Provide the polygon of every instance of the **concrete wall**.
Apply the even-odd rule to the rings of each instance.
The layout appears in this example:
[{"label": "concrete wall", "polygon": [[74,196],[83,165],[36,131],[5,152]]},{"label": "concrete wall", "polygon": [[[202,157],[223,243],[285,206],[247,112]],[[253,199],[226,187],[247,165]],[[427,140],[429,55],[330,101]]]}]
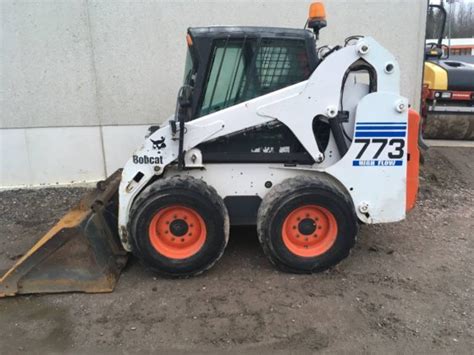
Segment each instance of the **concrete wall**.
[{"label": "concrete wall", "polygon": [[[177,91],[182,79],[186,47],[185,34],[188,26],[220,25],[225,24],[302,27],[306,19],[309,1],[301,0],[272,1],[266,0],[238,1],[119,1],[21,1],[1,0],[0,96],[1,100],[0,125],[0,186],[35,185],[97,180],[104,177],[123,164],[141,141],[148,125],[159,123],[173,113]],[[416,107],[419,102],[427,0],[325,0],[329,27],[322,31],[321,43],[341,44],[348,35],[361,34],[373,36],[397,56],[402,68],[402,91]]]}]

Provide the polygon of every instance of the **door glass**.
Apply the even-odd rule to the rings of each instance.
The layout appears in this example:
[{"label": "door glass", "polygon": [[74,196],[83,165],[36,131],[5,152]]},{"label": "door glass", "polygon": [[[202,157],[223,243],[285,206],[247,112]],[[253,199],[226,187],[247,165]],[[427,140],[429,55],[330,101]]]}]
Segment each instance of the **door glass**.
[{"label": "door glass", "polygon": [[244,70],[245,68],[243,56],[243,43],[230,42],[225,45],[227,41],[219,41],[214,48],[214,52],[212,58],[212,63],[201,111],[201,116],[235,104],[240,86],[242,85]]}]

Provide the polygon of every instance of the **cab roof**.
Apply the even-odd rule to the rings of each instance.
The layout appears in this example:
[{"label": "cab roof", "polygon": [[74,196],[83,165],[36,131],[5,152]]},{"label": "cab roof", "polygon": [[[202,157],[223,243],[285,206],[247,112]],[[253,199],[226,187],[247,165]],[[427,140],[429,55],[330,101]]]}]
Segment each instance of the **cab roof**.
[{"label": "cab roof", "polygon": [[267,27],[245,26],[211,26],[207,27],[192,27],[187,29],[192,38],[209,38],[214,39],[228,37],[228,36],[237,38],[248,37],[283,38],[302,39],[313,39],[314,35],[312,31],[307,29],[300,29],[277,27]]}]

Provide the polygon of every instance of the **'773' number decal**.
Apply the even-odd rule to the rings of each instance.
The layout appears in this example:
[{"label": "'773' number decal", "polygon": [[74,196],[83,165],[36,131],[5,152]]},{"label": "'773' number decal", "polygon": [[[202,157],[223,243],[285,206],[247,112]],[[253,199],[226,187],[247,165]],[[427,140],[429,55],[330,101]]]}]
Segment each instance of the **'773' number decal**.
[{"label": "'773' number decal", "polygon": [[355,139],[354,143],[358,143],[363,144],[361,149],[355,158],[355,159],[359,159],[363,156],[370,144],[379,144],[379,146],[373,157],[370,159],[378,159],[381,154],[388,145],[390,147],[390,151],[388,153],[388,159],[400,159],[404,157],[405,139],[389,139],[375,138],[373,139]]}]

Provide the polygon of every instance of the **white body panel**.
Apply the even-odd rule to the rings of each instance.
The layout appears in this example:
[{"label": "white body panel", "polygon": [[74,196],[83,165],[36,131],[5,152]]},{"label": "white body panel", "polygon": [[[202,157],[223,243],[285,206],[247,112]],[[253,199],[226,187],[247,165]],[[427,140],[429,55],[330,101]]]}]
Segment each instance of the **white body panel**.
[{"label": "white body panel", "polygon": [[[127,225],[129,212],[134,199],[154,175],[187,174],[202,178],[216,189],[222,198],[232,195],[259,195],[262,199],[269,190],[264,185],[265,181],[271,181],[273,186],[287,178],[302,174],[327,174],[339,182],[351,196],[359,219],[365,223],[393,222],[403,219],[405,215],[406,169],[406,130],[408,114],[408,101],[399,95],[399,67],[393,56],[370,37],[358,41],[355,45],[346,47],[332,54],[319,64],[309,80],[222,110],[186,123],[184,139],[184,151],[188,151],[203,142],[276,120],[282,122],[291,130],[318,164],[290,167],[279,164],[196,164],[201,168],[179,171],[172,164],[178,158],[178,140],[167,125],[153,133],[125,166],[119,191],[119,229],[124,247],[130,249],[127,238]],[[339,109],[342,82],[347,69],[361,57],[375,69],[377,76],[377,91],[367,95],[367,86],[347,83],[344,93],[344,110],[350,111],[350,118],[345,130],[356,139],[370,140],[367,144],[354,141],[341,160],[332,136],[325,152],[320,152],[312,130],[313,118],[318,115],[330,116],[331,109]],[[385,70],[389,63],[391,70]],[[380,133],[378,127],[386,130]]]}]

